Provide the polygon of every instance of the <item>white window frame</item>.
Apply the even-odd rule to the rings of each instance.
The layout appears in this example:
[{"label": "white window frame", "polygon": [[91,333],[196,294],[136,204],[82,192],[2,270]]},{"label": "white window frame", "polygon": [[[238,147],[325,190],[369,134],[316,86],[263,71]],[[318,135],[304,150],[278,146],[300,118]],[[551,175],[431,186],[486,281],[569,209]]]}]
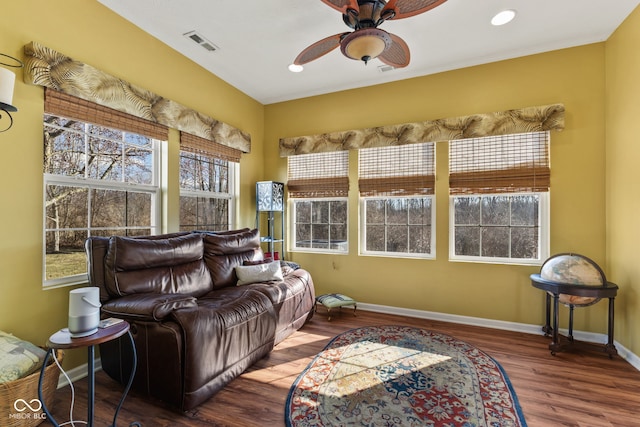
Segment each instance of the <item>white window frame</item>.
[{"label": "white window frame", "polygon": [[[434,259],[436,254],[435,241],[435,200],[435,168],[435,142],[423,142],[422,143],[380,147],[364,148],[358,151],[359,213],[359,255],[366,256],[405,258]],[[407,233],[406,252],[393,251],[389,250],[388,245],[389,228],[395,225],[410,226],[407,216],[406,223],[394,224],[387,222],[387,202],[395,200],[409,200],[412,199],[428,199],[431,205],[429,253],[416,253],[408,252],[412,235]],[[385,205],[384,224],[385,250],[377,251],[367,250],[367,202],[372,200],[382,201]]]},{"label": "white window frame", "polygon": [[[289,216],[289,229],[290,229],[288,246],[291,252],[319,253],[334,254],[343,254],[345,255],[349,253],[349,204],[348,197],[329,197],[325,198],[290,198],[288,202],[290,215]],[[331,242],[328,248],[309,248],[296,246],[296,234],[297,227],[296,216],[296,203],[301,202],[332,202],[335,201],[346,202],[346,213],[347,217],[345,222],[347,238],[343,245],[334,249],[331,249]],[[326,225],[330,226],[331,222]]]},{"label": "white window frame", "polygon": [[[526,192],[522,193],[477,194],[450,196],[449,209],[449,260],[455,262],[469,262],[499,264],[518,265],[542,265],[549,256],[550,249],[550,205],[549,201],[550,197],[549,192]],[[471,256],[455,255],[455,210],[454,203],[456,198],[470,197],[517,196],[523,195],[529,196],[534,195],[538,196],[538,257],[534,259],[499,257]]]},{"label": "white window frame", "polygon": [[[360,219],[359,224],[360,237],[359,246],[359,255],[366,256],[397,258],[432,259],[436,259],[436,229],[435,225],[436,215],[436,200],[435,195],[413,195],[409,196],[386,197],[382,196],[360,197],[359,210]],[[366,251],[366,204],[367,200],[389,200],[391,199],[431,199],[431,239],[430,243],[431,253],[425,253],[397,252],[385,251]]]},{"label": "white window frame", "polygon": [[[228,193],[204,191],[202,190],[189,190],[180,188],[180,196],[216,199],[228,200],[229,204],[228,211],[228,222],[230,230],[235,228],[236,208],[239,193],[240,169],[239,163],[231,161],[227,161],[228,167],[228,185],[229,191]],[[187,151],[180,150],[179,156],[182,157],[182,152],[191,153]],[[199,154],[202,156],[206,156],[212,158],[216,157],[203,154]],[[183,225],[179,224],[181,229]],[[181,204],[179,209],[182,209]]]},{"label": "white window frame", "polygon": [[[152,144],[151,151],[153,152],[152,173],[152,184],[142,184],[94,179],[76,176],[68,176],[44,173],[43,178],[43,232],[42,269],[42,278],[43,288],[48,289],[88,283],[88,272],[52,279],[46,279],[46,264],[47,232],[57,230],[53,228],[47,228],[46,187],[54,185],[67,186],[81,188],[85,188],[89,190],[113,190],[137,192],[151,194],[151,223],[149,227],[91,227],[91,218],[88,218],[89,227],[63,229],[67,231],[86,231],[89,237],[92,230],[121,230],[150,229],[151,234],[159,234],[161,227],[161,190],[160,186],[161,178],[161,141],[151,138]],[[91,124],[82,120],[72,119],[83,123],[87,126]],[[51,115],[59,117],[65,117],[57,114],[45,113],[45,115]],[[116,131],[125,133],[136,134],[136,132]],[[100,126],[107,128],[109,126]]]}]

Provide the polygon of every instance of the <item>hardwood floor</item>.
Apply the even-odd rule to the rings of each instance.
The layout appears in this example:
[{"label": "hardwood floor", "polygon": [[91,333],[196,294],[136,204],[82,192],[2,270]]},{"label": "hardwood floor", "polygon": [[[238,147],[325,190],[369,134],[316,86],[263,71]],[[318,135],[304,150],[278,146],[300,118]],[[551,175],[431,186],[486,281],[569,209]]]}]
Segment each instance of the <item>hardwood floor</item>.
[{"label": "hardwood floor", "polygon": [[[178,414],[146,400],[133,392],[128,396],[118,418],[118,425],[125,426],[136,420],[144,426],[258,426],[263,427],[284,426],[284,407],[289,388],[300,373],[320,350],[336,335],[349,329],[362,326],[392,324],[415,326],[448,334],[474,345],[489,354],[501,364],[507,373],[515,390],[529,426],[631,427],[640,425],[640,372],[618,356],[611,359],[598,348],[559,353],[553,357],[548,350],[549,338],[535,335],[361,311],[354,317],[348,309],[328,322],[324,312],[318,312],[312,320],[299,331],[281,343],[267,356],[197,409],[184,414]],[[114,410],[123,388],[100,371],[96,375],[96,394],[95,425],[111,425]],[[61,423],[69,419],[70,389],[66,387],[56,392],[53,415]],[[86,419],[86,379],[75,383],[76,392],[75,419]]]}]

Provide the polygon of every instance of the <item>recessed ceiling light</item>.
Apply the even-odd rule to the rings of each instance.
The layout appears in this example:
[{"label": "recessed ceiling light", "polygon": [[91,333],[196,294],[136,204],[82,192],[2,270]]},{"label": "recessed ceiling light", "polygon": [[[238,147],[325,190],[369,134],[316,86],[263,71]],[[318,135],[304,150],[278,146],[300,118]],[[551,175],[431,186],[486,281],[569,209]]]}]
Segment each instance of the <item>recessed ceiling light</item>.
[{"label": "recessed ceiling light", "polygon": [[503,10],[495,15],[491,20],[491,24],[495,26],[500,26],[506,24],[510,22],[515,18],[516,12],[515,10]]},{"label": "recessed ceiling light", "polygon": [[303,65],[291,64],[288,67],[289,71],[296,73],[298,73],[304,70]]}]

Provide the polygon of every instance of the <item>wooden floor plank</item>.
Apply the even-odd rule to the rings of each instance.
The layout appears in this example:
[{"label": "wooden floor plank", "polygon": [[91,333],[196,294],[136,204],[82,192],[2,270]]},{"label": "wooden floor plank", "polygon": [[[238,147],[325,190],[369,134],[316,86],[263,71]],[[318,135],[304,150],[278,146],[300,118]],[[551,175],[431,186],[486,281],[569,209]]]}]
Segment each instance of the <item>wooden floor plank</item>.
[{"label": "wooden floor plank", "polygon": [[[296,378],[334,336],[349,329],[373,325],[404,325],[420,327],[453,336],[478,347],[490,355],[502,365],[514,387],[529,426],[618,427],[640,427],[640,372],[618,356],[611,359],[601,350],[568,351],[552,356],[548,349],[549,338],[536,335],[378,313],[359,311],[357,317],[346,311],[329,321],[319,312],[310,322],[201,406],[184,414],[178,414],[133,392],[128,397],[118,419],[118,425],[125,426],[136,420],[144,426],[196,427],[209,426],[249,427],[256,426],[284,426],[284,405],[290,388]],[[122,392],[122,387],[109,378],[103,371],[96,374],[96,394],[95,425],[111,425],[113,412]],[[56,392],[53,414],[60,423],[69,421],[69,404],[71,397],[69,386]],[[75,383],[76,393],[75,420],[86,420],[86,379]]]}]

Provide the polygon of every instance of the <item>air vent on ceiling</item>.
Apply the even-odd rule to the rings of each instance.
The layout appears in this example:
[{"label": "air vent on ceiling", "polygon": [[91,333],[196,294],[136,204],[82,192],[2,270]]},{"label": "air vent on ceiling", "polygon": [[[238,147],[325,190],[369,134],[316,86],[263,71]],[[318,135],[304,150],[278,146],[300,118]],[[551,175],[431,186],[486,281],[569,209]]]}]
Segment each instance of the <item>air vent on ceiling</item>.
[{"label": "air vent on ceiling", "polygon": [[209,41],[196,31],[190,31],[192,32],[185,33],[184,36],[190,39],[201,46],[205,49],[212,52],[220,49],[215,45]]},{"label": "air vent on ceiling", "polygon": [[379,65],[378,68],[379,72],[388,72],[396,69],[395,68],[395,67],[388,65]]}]

